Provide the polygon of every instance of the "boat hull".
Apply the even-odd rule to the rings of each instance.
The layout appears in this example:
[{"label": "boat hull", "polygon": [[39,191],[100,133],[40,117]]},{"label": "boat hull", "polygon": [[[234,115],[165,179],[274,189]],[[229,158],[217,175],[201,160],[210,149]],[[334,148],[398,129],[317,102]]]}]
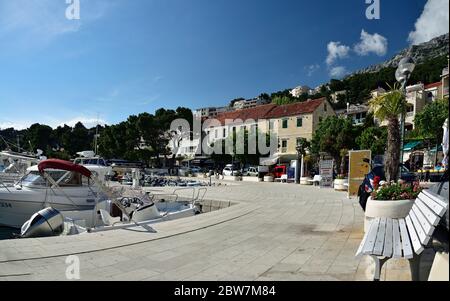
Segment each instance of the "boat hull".
[{"label": "boat hull", "polygon": [[65,195],[57,194],[53,194],[50,196],[43,190],[16,190],[10,188],[10,190],[0,189],[0,226],[4,226],[14,228],[20,228],[35,213],[47,207],[51,207],[60,211],[90,210],[94,209],[95,203],[95,197],[90,196],[88,191],[65,191],[70,198],[70,201]]}]

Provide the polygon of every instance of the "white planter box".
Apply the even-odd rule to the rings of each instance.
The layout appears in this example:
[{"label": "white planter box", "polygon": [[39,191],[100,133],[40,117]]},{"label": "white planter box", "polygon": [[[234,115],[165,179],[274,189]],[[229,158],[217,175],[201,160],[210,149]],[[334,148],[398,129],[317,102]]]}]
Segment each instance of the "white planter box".
[{"label": "white planter box", "polygon": [[313,185],[313,182],[310,180],[313,180],[307,177],[302,177],[300,180],[300,184],[303,185],[309,185],[309,186]]},{"label": "white planter box", "polygon": [[256,177],[244,176],[243,178],[242,176],[242,181],[247,182],[258,182],[259,178],[258,180],[258,177]]},{"label": "white planter box", "polygon": [[334,182],[334,189],[337,191],[347,191],[348,189],[348,180],[346,179],[335,179]]},{"label": "white planter box", "polygon": [[366,205],[365,220],[365,233],[369,230],[368,228],[370,221],[377,217],[396,218],[405,218],[409,213],[414,203],[414,200],[403,200],[391,201],[373,200],[369,197]]},{"label": "white planter box", "polygon": [[264,178],[264,182],[274,182],[274,177],[270,176],[265,176]]}]

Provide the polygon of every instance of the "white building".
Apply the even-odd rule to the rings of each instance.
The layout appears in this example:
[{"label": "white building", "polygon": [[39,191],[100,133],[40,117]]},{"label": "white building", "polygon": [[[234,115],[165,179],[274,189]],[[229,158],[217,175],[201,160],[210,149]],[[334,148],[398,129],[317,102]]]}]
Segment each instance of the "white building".
[{"label": "white building", "polygon": [[205,107],[207,108],[202,108],[198,109],[193,112],[194,117],[201,118],[210,118],[215,117],[220,114],[231,110],[231,108],[227,107]]},{"label": "white building", "polygon": [[254,108],[254,107],[270,103],[270,100],[267,100],[259,98],[254,98],[252,99],[236,101],[234,104],[233,108],[237,110],[241,110],[245,109]]},{"label": "white building", "polygon": [[347,93],[347,91],[345,90],[341,90],[343,91],[336,91],[335,93],[331,94],[332,101],[335,103],[339,102],[338,101],[338,96],[342,95],[346,95]]},{"label": "white building", "polygon": [[376,98],[385,94],[386,92],[387,91],[383,88],[379,87],[376,89],[371,91],[371,95],[372,99]]},{"label": "white building", "polygon": [[299,86],[290,91],[290,94],[294,97],[299,97],[303,94],[309,94],[311,89],[310,87],[306,86]]},{"label": "white building", "polygon": [[336,111],[336,115],[343,117],[351,117],[354,125],[361,125],[364,123],[368,113],[370,110],[369,106],[366,104],[359,104],[355,105],[351,104],[353,105],[348,105],[347,109],[340,110]]}]

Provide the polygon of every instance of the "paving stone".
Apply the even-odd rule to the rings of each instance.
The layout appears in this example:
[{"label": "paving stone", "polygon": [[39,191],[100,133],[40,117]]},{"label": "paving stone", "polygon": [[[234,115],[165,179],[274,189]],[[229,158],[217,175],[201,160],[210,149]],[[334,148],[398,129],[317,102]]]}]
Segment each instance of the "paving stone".
[{"label": "paving stone", "polygon": [[[236,204],[228,208],[189,218],[161,223],[153,226],[157,233],[142,232],[142,228],[104,232],[68,237],[0,241],[0,276],[0,281],[19,280],[65,280],[65,260],[68,255],[80,253],[82,280],[105,280],[120,281],[149,280],[153,281],[172,280],[320,280],[324,281],[347,280],[371,280],[374,264],[368,257],[360,259],[353,257],[363,236],[364,215],[356,199],[347,199],[346,193],[337,193],[331,189],[320,189],[311,186],[283,185],[276,183],[239,183],[234,185],[209,188],[205,199],[217,205],[232,201]],[[382,279],[391,280],[409,279],[409,267],[407,263],[394,261],[385,266],[382,272]],[[1,275],[20,271],[23,275],[1,277]],[[425,261],[424,274],[433,257],[428,256]],[[160,188],[161,193],[172,192],[172,188]]]}]

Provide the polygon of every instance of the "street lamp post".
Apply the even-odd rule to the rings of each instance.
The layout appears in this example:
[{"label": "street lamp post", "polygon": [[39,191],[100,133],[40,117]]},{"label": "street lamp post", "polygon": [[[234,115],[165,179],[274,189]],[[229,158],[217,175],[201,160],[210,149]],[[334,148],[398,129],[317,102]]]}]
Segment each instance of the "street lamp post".
[{"label": "street lamp post", "polygon": [[295,179],[296,177],[296,184],[300,184],[301,183],[301,179],[303,176],[303,165],[304,161],[305,149],[304,140],[302,139],[301,138],[298,142],[296,149],[297,153],[297,165]]},{"label": "street lamp post", "polygon": [[232,168],[231,166],[232,171],[231,175],[234,176],[234,154],[235,156],[234,152],[231,152],[232,160]]},{"label": "street lamp post", "polygon": [[300,184],[300,168],[302,168],[301,163],[299,162],[303,161],[303,155],[301,154],[302,148],[301,144],[300,144],[296,146],[297,156],[297,163],[295,176],[295,180],[296,184]]},{"label": "street lamp post", "polygon": [[[395,74],[397,80],[402,86],[402,91],[406,99],[406,87],[407,83],[411,75],[415,68],[415,63],[412,57],[406,57],[401,59]],[[405,112],[403,109],[401,116],[401,132],[400,155],[400,163],[403,164],[404,147],[405,125]],[[398,178],[401,179],[401,168],[399,168],[399,173]]]}]

